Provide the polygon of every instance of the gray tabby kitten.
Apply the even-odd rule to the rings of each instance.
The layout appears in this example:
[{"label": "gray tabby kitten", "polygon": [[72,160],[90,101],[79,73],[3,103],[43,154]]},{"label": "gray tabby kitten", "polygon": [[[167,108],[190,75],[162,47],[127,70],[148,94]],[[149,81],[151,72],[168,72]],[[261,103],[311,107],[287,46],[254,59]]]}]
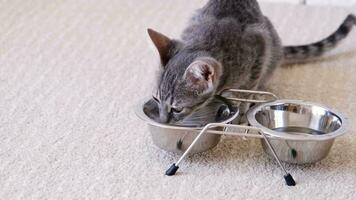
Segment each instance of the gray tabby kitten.
[{"label": "gray tabby kitten", "polygon": [[227,88],[257,89],[266,82],[276,68],[280,65],[282,61],[289,62],[303,61],[321,55],[326,51],[337,45],[339,41],[346,37],[356,23],[355,15],[349,15],[336,32],[325,39],[310,45],[282,47],[279,37],[269,19],[263,15],[256,0],[210,0],[204,7],[198,10],[183,33],[181,40],[173,40],[164,35],[148,28],[149,35],[159,52],[161,61],[161,72],[158,82],[158,86],[153,98],[159,105],[159,121],[163,123],[174,123],[180,121],[208,103],[214,95]]}]

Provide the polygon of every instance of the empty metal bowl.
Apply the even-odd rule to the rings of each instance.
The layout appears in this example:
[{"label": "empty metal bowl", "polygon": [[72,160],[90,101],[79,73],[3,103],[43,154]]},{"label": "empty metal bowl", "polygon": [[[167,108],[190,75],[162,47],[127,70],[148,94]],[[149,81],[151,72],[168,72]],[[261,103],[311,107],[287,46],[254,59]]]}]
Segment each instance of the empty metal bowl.
[{"label": "empty metal bowl", "polygon": [[[154,144],[164,150],[172,152],[181,153],[185,152],[190,145],[205,125],[191,127],[176,125],[170,125],[166,124],[158,123],[155,119],[159,113],[155,103],[151,100],[145,100],[138,105],[136,111],[137,116],[146,122],[147,122]],[[200,140],[194,146],[190,154],[193,154],[206,151],[214,147],[219,143],[221,135],[217,134],[209,133],[202,136]],[[229,123],[237,117],[239,113],[238,107],[229,103],[229,110],[228,115],[221,119],[215,122],[224,123]],[[224,128],[215,128],[212,130],[221,130]]]},{"label": "empty metal bowl", "polygon": [[[334,142],[335,138],[345,133],[346,122],[344,117],[339,113],[334,110],[323,105],[299,100],[278,100],[271,102],[258,105],[249,110],[247,114],[248,121],[250,125],[259,129],[269,136],[269,139],[278,156],[282,161],[295,164],[302,164],[313,163],[321,160],[327,156]],[[266,144],[264,140],[261,140],[264,151],[271,156],[272,153]]]}]

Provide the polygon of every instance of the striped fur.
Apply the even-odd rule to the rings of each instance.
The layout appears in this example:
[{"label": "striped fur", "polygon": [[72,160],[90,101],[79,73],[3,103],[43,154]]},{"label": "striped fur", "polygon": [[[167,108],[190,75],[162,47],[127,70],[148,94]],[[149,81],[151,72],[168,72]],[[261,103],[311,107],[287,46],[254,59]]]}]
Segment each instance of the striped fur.
[{"label": "striped fur", "polygon": [[284,59],[285,63],[295,63],[307,61],[317,57],[322,56],[326,52],[332,49],[338,45],[344,38],[346,38],[349,33],[352,29],[355,24],[356,26],[356,16],[350,13],[345,20],[335,32],[326,38],[320,41],[311,44],[298,46],[288,46],[284,47]]},{"label": "striped fur", "polygon": [[[183,120],[205,107],[212,97],[227,88],[252,89],[259,89],[264,86],[266,82],[283,60],[287,62],[296,61],[308,61],[312,58],[319,56],[328,50],[336,46],[342,39],[346,37],[356,22],[355,15],[349,15],[343,23],[335,33],[323,40],[309,45],[284,47],[282,46],[278,35],[268,18],[263,15],[256,0],[210,0],[204,7],[198,10],[189,22],[188,26],[183,32],[181,40],[173,40],[155,31],[149,30],[149,34],[160,54],[162,63],[158,83],[157,91],[153,98],[158,103],[159,111],[159,123],[178,123],[191,124],[194,120]],[[203,123],[209,121],[213,116],[204,111],[204,115],[209,118],[204,119],[198,118]],[[244,114],[249,106],[240,106],[240,113]],[[215,113],[214,107],[208,107],[210,113]],[[191,73],[193,68],[195,73],[191,76],[186,75]],[[207,63],[207,57],[211,62]]]}]

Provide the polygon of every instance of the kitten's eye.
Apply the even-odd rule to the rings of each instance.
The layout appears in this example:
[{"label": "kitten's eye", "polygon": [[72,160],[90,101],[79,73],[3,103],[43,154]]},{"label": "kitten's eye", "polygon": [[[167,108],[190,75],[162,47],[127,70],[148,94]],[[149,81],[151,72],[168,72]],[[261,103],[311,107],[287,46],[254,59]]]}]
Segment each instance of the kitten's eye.
[{"label": "kitten's eye", "polygon": [[172,112],[173,112],[177,114],[181,113],[183,110],[183,108],[181,107],[173,107],[171,108]]},{"label": "kitten's eye", "polygon": [[160,103],[159,99],[154,96],[151,97],[158,103]]}]

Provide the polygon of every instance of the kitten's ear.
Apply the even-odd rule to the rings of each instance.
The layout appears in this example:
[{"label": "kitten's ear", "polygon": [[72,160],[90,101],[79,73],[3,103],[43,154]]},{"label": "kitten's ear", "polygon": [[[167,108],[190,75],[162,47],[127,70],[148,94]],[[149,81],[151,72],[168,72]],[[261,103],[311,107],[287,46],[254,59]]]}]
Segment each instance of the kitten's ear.
[{"label": "kitten's ear", "polygon": [[167,64],[170,58],[170,50],[173,46],[174,45],[171,39],[164,35],[158,32],[151,29],[147,29],[148,33],[152,41],[156,47],[160,55],[161,61],[163,66]]},{"label": "kitten's ear", "polygon": [[199,58],[197,59],[187,68],[183,77],[187,82],[187,84],[195,90],[199,92],[199,94],[205,94],[211,92],[215,90],[219,83],[220,78],[222,74],[222,67],[220,63],[214,59],[212,58],[206,57],[202,57],[204,58]]}]

